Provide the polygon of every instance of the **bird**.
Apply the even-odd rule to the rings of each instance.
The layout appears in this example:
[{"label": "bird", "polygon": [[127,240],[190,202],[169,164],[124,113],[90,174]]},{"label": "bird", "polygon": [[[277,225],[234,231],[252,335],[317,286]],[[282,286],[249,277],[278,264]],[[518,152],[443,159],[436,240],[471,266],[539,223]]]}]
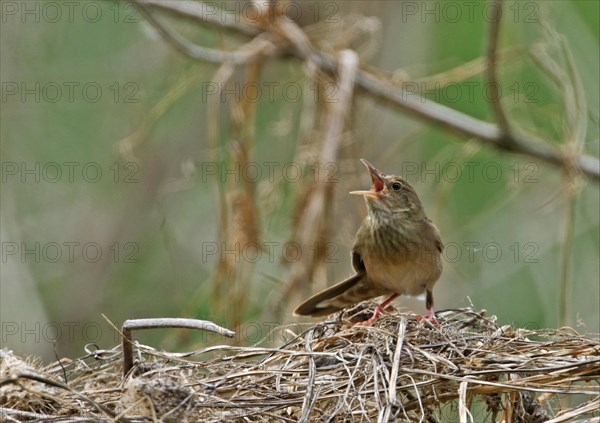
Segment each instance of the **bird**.
[{"label": "bird", "polygon": [[382,315],[389,304],[400,295],[418,296],[425,293],[427,314],[422,318],[435,322],[433,287],[442,274],[442,257],[443,245],[439,231],[433,222],[427,217],[422,204],[415,190],[408,181],[399,176],[384,174],[365,159],[360,159],[370,173],[372,184],[369,190],[350,191],[350,194],[363,196],[368,210],[356,234],[351,253],[351,261],[355,273],[346,279],[313,295],[297,307],[293,314],[300,316],[311,316],[316,317],[329,315],[360,302],[385,295],[387,299],[376,307],[371,318],[358,324],[369,327]]}]

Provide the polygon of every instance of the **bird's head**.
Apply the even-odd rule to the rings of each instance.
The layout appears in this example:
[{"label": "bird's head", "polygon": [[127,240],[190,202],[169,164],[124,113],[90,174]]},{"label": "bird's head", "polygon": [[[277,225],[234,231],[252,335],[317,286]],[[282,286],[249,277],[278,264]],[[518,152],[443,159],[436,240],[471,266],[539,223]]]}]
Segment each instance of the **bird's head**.
[{"label": "bird's head", "polygon": [[370,190],[351,191],[350,194],[361,195],[365,198],[369,213],[376,215],[383,213],[397,215],[407,218],[420,218],[424,216],[424,213],[421,202],[415,190],[406,180],[399,176],[391,175],[385,175],[366,160],[361,158],[361,162],[366,166],[370,173],[372,181],[372,185]]}]

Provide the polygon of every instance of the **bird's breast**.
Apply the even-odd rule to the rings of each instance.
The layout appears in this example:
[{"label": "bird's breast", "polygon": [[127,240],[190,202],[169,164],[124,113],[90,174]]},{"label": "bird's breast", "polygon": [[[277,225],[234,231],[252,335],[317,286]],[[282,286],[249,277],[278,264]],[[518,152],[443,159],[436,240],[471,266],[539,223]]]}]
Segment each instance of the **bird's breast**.
[{"label": "bird's breast", "polygon": [[426,289],[431,289],[441,274],[442,266],[441,255],[434,240],[439,238],[438,234],[428,233],[429,226],[416,228],[408,227],[405,221],[401,225],[384,225],[370,228],[362,234],[361,240],[356,246],[366,269],[366,273],[369,283],[382,286],[395,293],[414,296],[422,294]]},{"label": "bird's breast", "polygon": [[371,260],[367,259],[365,262],[366,272],[369,283],[381,286],[397,294],[416,296],[421,294],[427,289],[431,289],[441,274],[441,267],[436,263],[421,263],[414,261],[408,261],[393,263],[387,263],[376,260]]}]

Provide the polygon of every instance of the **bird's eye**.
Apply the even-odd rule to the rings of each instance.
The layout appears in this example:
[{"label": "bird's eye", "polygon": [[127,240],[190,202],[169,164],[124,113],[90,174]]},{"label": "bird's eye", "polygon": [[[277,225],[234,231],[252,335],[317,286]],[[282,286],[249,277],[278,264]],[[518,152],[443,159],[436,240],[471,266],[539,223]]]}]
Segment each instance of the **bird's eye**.
[{"label": "bird's eye", "polygon": [[402,188],[402,184],[400,182],[396,181],[397,182],[393,182],[391,186],[393,191],[400,191]]}]

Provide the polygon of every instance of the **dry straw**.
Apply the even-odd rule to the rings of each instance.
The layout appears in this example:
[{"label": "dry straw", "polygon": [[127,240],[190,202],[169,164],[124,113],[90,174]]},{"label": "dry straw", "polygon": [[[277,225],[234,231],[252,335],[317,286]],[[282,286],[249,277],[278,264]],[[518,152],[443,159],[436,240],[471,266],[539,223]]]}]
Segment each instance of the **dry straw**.
[{"label": "dry straw", "polygon": [[94,351],[79,359],[62,361],[45,367],[25,362],[6,350],[1,353],[0,414],[4,421],[37,421],[51,418],[55,421],[224,421],[403,421],[442,422],[455,421],[538,422],[599,421],[600,345],[596,336],[582,336],[569,328],[557,330],[530,330],[498,325],[483,313],[467,309],[438,312],[439,327],[416,319],[409,314],[389,313],[369,328],[354,326],[351,322],[367,311],[359,306],[340,315],[336,319],[309,326],[299,334],[292,333],[289,327],[278,328],[279,334],[289,339],[278,347],[216,345],[187,353],[171,353],[136,344],[136,364],[132,371],[123,379],[121,348]]}]

